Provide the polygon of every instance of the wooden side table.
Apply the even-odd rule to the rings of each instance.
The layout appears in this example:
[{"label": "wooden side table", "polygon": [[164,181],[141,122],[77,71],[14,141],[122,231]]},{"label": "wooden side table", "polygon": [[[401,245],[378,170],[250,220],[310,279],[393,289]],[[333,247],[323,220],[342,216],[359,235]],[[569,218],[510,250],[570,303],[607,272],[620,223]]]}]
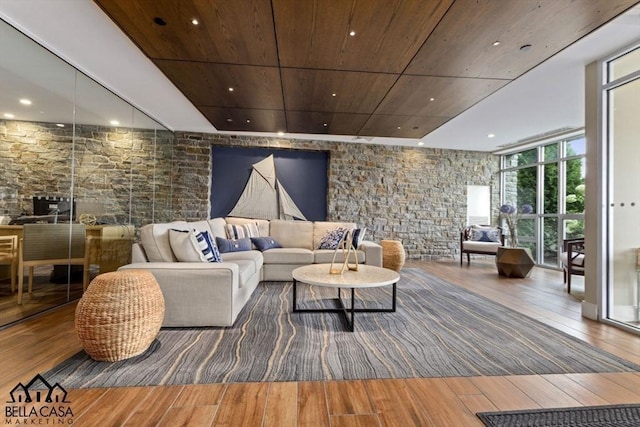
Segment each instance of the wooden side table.
[{"label": "wooden side table", "polygon": [[517,247],[515,248],[502,246],[497,249],[496,260],[496,264],[499,275],[510,277],[525,278],[529,273],[535,264],[534,260],[529,249]]}]

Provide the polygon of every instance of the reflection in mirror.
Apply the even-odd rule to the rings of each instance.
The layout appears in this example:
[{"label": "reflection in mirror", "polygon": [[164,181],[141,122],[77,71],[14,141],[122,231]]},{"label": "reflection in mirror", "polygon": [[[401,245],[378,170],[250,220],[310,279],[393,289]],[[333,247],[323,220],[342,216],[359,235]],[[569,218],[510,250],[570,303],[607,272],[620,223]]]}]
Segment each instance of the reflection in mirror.
[{"label": "reflection in mirror", "polygon": [[78,298],[82,295],[83,272],[88,270],[91,278],[100,273],[114,270],[130,261],[131,242],[142,224],[171,220],[171,166],[173,134],[158,123],[4,22],[0,21],[0,219],[0,236],[16,236],[18,243],[17,255],[23,254],[25,224],[38,223],[59,224],[67,237],[80,223],[85,229],[88,268],[82,265],[70,265],[71,249],[62,250],[61,237],[42,237],[39,244],[60,258],[52,265],[35,265],[32,289],[29,293],[29,267],[23,270],[24,286],[22,303],[18,304],[18,289],[12,289],[11,265],[0,265],[0,326]]}]

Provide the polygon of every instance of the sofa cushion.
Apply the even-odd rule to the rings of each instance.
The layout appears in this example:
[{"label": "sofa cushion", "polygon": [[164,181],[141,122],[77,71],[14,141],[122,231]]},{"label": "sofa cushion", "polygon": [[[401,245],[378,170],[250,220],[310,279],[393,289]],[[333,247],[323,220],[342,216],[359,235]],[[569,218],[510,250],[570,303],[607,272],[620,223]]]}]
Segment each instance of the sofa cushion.
[{"label": "sofa cushion", "polygon": [[320,241],[326,234],[329,231],[334,230],[339,227],[342,227],[348,229],[355,229],[357,224],[350,222],[341,222],[319,221],[315,221],[313,224],[314,229],[313,242],[313,247],[314,249],[319,247]]},{"label": "sofa cushion", "polygon": [[464,241],[462,245],[463,245],[463,250],[474,251],[480,251],[485,252],[496,253],[498,248],[503,245],[500,243],[493,242],[471,241]]},{"label": "sofa cushion", "polygon": [[[335,250],[321,249],[314,250],[314,261],[316,264],[325,263],[331,263],[334,256]],[[344,255],[347,251],[338,250],[334,261],[340,263],[344,262]],[[362,251],[356,251],[358,263],[365,263],[365,253]],[[353,263],[354,259],[353,252],[349,257],[349,262]]]},{"label": "sofa cushion", "polygon": [[145,225],[140,228],[140,241],[147,256],[148,262],[176,262],[177,260],[171,248],[169,238],[169,229],[173,228],[180,229],[188,229],[187,222],[183,221],[176,221],[169,223],[149,224]]},{"label": "sofa cushion", "polygon": [[270,249],[276,248],[280,248],[282,247],[276,240],[271,237],[267,236],[268,237],[251,237],[251,241],[256,248],[260,251],[263,252]]},{"label": "sofa cushion", "polygon": [[309,250],[313,250],[313,222],[306,221],[279,220],[275,219],[270,221],[270,231],[268,235],[272,237],[281,244],[283,248],[301,248]]},{"label": "sofa cushion", "polygon": [[207,220],[210,228],[213,239],[219,237],[226,238],[226,229],[225,231],[226,222],[224,218],[219,217]]},{"label": "sofa cushion", "polygon": [[221,254],[221,257],[224,262],[229,262],[234,263],[239,260],[251,260],[254,264],[257,271],[262,268],[264,261],[263,255],[260,251],[252,250],[250,251],[232,252]]},{"label": "sofa cushion", "polygon": [[248,223],[256,223],[258,226],[259,236],[269,236],[269,232],[270,222],[269,220],[260,219],[256,219],[237,217],[225,217],[226,224],[242,225]]},{"label": "sofa cushion", "polygon": [[239,273],[239,279],[238,283],[240,288],[244,287],[248,283],[252,276],[256,274],[256,270],[255,263],[250,259],[238,259],[233,261],[233,263],[237,264]]},{"label": "sofa cushion", "polygon": [[314,254],[312,250],[301,248],[274,248],[262,253],[263,255],[265,264],[299,264],[303,265],[312,264],[314,261]]},{"label": "sofa cushion", "polygon": [[235,239],[227,239],[219,237],[216,237],[216,244],[220,252],[221,253],[234,252],[245,251],[249,251],[252,249],[251,245],[251,241],[249,238]]}]

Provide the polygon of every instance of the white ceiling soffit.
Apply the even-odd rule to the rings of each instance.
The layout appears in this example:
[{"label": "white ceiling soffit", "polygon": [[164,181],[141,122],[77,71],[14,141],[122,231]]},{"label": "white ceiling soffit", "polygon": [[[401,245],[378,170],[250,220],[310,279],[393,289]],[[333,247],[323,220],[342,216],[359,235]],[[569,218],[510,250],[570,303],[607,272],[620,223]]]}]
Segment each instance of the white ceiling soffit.
[{"label": "white ceiling soffit", "polygon": [[[640,5],[630,11],[576,43],[447,123],[421,140],[392,138],[360,138],[356,136],[333,136],[286,134],[289,138],[317,139],[363,143],[415,146],[421,141],[425,147],[486,151],[493,151],[508,145],[559,129],[584,127],[584,66],[640,39]],[[141,110],[173,130],[200,132],[218,132],[201,114],[137,48],[91,0],[0,0],[0,16],[7,21]]]}]

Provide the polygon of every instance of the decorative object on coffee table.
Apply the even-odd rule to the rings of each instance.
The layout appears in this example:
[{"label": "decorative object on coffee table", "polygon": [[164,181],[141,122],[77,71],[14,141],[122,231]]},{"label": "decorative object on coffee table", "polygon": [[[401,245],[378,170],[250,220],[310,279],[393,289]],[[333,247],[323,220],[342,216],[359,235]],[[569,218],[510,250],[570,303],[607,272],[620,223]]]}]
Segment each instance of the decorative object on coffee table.
[{"label": "decorative object on coffee table", "polygon": [[100,274],[93,280],[76,307],[75,325],[76,331],[84,349],[95,360],[112,362],[127,359],[143,353],[151,344],[159,332],[164,316],[165,305],[163,295],[157,282],[151,272],[139,270],[127,270]]},{"label": "decorative object on coffee table", "polygon": [[[330,274],[342,274],[346,269],[354,271],[358,271],[358,262],[356,250],[353,244],[353,230],[347,230],[344,234],[341,241],[336,249],[335,249],[329,270]],[[343,257],[343,262],[341,268],[335,264],[336,257],[339,252],[341,252]],[[354,264],[350,264],[349,260],[352,253],[355,261]]]},{"label": "decorative object on coffee table", "polygon": [[529,273],[535,264],[529,248],[498,247],[496,258],[496,264],[499,275],[510,277],[525,278]]},{"label": "decorative object on coffee table", "polygon": [[398,272],[401,270],[404,265],[406,256],[404,248],[401,241],[395,240],[381,240],[381,244],[383,253],[383,267],[394,270]]}]

